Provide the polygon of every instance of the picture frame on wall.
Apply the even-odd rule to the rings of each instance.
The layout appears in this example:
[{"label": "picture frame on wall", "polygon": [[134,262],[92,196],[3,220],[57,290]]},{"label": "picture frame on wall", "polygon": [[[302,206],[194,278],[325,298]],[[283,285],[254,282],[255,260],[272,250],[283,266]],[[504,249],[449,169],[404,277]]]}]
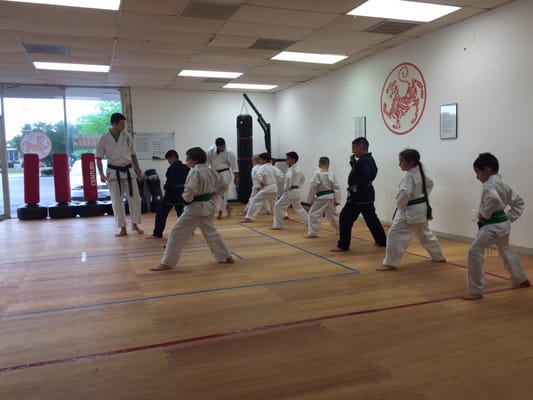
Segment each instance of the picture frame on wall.
[{"label": "picture frame on wall", "polygon": [[457,139],[457,113],[458,103],[451,103],[451,104],[440,105],[440,139],[443,140],[453,139]]},{"label": "picture frame on wall", "polygon": [[365,116],[355,117],[355,136],[356,138],[361,137],[365,137],[366,139],[366,118]]}]

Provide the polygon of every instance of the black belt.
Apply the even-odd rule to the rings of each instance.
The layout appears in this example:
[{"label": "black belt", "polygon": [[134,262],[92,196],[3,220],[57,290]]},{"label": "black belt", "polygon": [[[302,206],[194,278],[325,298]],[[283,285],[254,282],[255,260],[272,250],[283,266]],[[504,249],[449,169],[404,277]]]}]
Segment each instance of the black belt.
[{"label": "black belt", "polygon": [[226,171],[228,171],[231,169],[229,168],[226,168],[222,169],[216,170],[218,173]]},{"label": "black belt", "polygon": [[133,195],[132,184],[130,169],[132,167],[132,163],[126,166],[117,166],[109,164],[107,166],[109,170],[110,169],[116,170],[116,173],[119,186],[119,189],[122,196],[121,185],[120,172],[126,172],[127,176],[127,181],[128,181],[130,197],[134,196]]}]

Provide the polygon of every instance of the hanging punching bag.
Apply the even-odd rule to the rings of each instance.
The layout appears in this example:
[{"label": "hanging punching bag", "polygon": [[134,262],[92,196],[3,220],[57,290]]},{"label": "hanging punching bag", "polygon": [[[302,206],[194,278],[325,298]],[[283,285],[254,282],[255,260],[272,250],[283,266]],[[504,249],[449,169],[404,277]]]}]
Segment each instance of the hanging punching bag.
[{"label": "hanging punching bag", "polygon": [[237,116],[237,142],[238,146],[237,151],[239,174],[239,184],[237,190],[239,202],[247,203],[249,199],[252,189],[251,173],[252,167],[252,154],[253,150],[252,129],[252,116],[245,114],[241,114]]}]

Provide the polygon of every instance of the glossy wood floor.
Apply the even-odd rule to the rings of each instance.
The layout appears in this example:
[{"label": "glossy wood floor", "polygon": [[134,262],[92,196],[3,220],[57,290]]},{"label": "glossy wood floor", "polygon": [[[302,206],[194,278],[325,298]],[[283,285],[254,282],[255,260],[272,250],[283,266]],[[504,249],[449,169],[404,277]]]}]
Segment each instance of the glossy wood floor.
[{"label": "glossy wood floor", "polygon": [[[486,293],[484,300],[469,302],[458,299],[465,291],[466,244],[441,240],[448,264],[429,263],[424,250],[414,241],[397,272],[376,272],[385,251],[373,245],[363,220],[357,222],[351,252],[337,254],[328,252],[337,242],[326,221],[318,239],[303,239],[304,226],[296,220],[287,221],[283,231],[270,231],[271,217],[261,216],[255,224],[238,224],[239,217],[219,221],[220,232],[237,259],[234,265],[216,264],[199,232],[191,238],[176,270],[158,273],[147,270],[160,262],[165,240],[148,240],[136,233],[116,239],[112,217],[62,220],[25,221],[11,220],[0,222],[0,399],[253,399],[396,399],[400,400],[531,399],[530,379],[533,374],[533,289],[512,289],[496,252],[487,258]],[[148,235],[153,227],[153,214],[144,214],[143,226]],[[533,278],[533,257],[521,257]],[[87,262],[81,262],[81,252],[87,252]]]}]

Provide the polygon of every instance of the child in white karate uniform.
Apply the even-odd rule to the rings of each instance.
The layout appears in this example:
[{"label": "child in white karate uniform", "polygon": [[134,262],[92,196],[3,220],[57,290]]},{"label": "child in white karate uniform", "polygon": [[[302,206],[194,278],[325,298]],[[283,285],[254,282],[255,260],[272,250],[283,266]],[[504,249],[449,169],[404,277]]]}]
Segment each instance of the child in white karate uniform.
[{"label": "child in white karate uniform", "polygon": [[499,165],[497,158],[490,153],[481,153],[473,164],[477,179],[483,183],[480,206],[479,205],[478,222],[479,230],[477,236],[471,245],[468,252],[467,294],[463,299],[468,300],[482,299],[483,295],[484,282],[483,255],[486,248],[496,245],[511,278],[512,286],[518,288],[531,286],[523,266],[515,251],[509,244],[509,240],[511,225],[509,224],[520,217],[523,211],[524,205],[524,200],[506,184],[498,173]]},{"label": "child in white karate uniform", "polygon": [[433,262],[442,262],[446,261],[441,249],[440,243],[428,226],[428,220],[432,220],[432,211],[428,197],[433,187],[433,181],[425,175],[418,151],[413,149],[406,149],[399,154],[399,164],[401,169],[406,172],[399,185],[399,191],[396,196],[397,208],[392,225],[388,232],[385,258],[381,267],[377,268],[378,271],[396,270],[400,263],[400,259],[406,250],[413,236],[416,235],[422,246],[427,250]]},{"label": "child in white karate uniform", "polygon": [[305,223],[307,226],[307,213],[301,204],[300,191],[300,187],[304,184],[305,178],[297,162],[299,158],[297,152],[292,151],[286,154],[286,161],[289,166],[289,168],[285,176],[284,191],[274,206],[274,217],[272,229],[283,229],[283,219],[286,217],[288,208],[291,204],[294,210]]},{"label": "child in white karate uniform", "polygon": [[183,213],[171,229],[161,264],[149,270],[156,271],[162,271],[174,268],[188,239],[192,236],[195,229],[199,227],[213,255],[218,262],[234,263],[233,257],[225,245],[215,226],[215,216],[217,209],[212,199],[213,195],[219,195],[225,192],[227,185],[219,173],[207,167],[206,163],[207,155],[200,147],[190,148],[186,153],[186,163],[191,168],[184,185],[183,198],[187,204]]},{"label": "child in white karate uniform", "polygon": [[256,177],[260,188],[256,195],[250,199],[250,203],[246,214],[246,218],[240,222],[244,223],[253,222],[263,207],[268,211],[271,207],[271,202],[277,197],[278,191],[277,183],[282,181],[284,176],[281,170],[271,164],[270,163],[270,155],[267,153],[261,153],[259,156],[259,161],[260,167],[258,168]]},{"label": "child in white karate uniform", "polygon": [[249,199],[243,211],[238,215],[244,215],[246,214],[252,200],[261,188],[257,176],[258,171],[261,166],[260,159],[259,155],[253,155],[252,160],[251,179],[252,187]]},{"label": "child in white karate uniform", "polygon": [[311,180],[308,198],[308,202],[312,204],[308,214],[308,233],[303,238],[316,238],[322,222],[322,216],[325,212],[325,217],[329,220],[335,234],[339,234],[339,216],[336,207],[340,203],[341,199],[340,188],[333,173],[329,171],[329,167],[330,161],[328,157],[319,157],[319,170],[316,171]]}]

